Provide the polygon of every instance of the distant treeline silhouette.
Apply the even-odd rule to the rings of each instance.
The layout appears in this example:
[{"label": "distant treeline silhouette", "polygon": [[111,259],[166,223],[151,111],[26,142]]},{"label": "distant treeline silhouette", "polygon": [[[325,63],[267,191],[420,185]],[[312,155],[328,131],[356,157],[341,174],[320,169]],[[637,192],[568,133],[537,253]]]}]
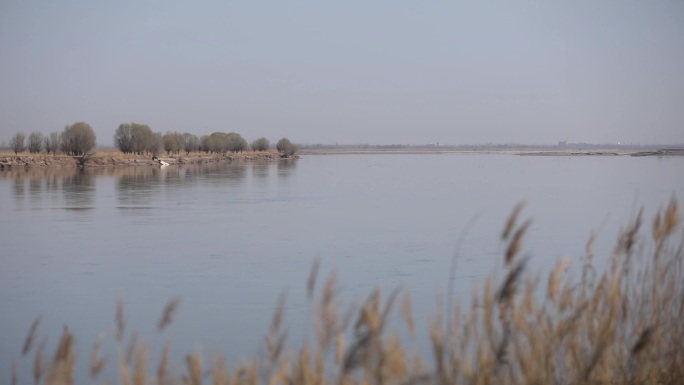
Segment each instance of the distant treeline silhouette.
[{"label": "distant treeline silhouette", "polygon": [[[120,124],[115,131],[113,138],[114,146],[125,154],[149,155],[156,156],[165,151],[167,155],[184,153],[188,155],[193,152],[200,152],[225,155],[229,152],[237,153],[249,150],[258,151],[266,151],[271,148],[270,141],[266,137],[261,137],[249,143],[237,132],[215,132],[211,134],[199,136],[188,132],[180,133],[176,131],[169,131],[165,134],[154,132],[148,125],[132,122]],[[91,126],[84,122],[78,122],[68,126],[61,132],[57,131],[46,135],[40,132],[32,132],[28,136],[23,132],[17,132],[10,140],[8,148],[17,154],[27,151],[33,154],[43,152],[56,154],[59,150],[68,155],[83,156],[92,152],[96,145],[96,136]],[[289,156],[295,154],[298,147],[285,137],[277,142],[276,148],[282,155]]]}]

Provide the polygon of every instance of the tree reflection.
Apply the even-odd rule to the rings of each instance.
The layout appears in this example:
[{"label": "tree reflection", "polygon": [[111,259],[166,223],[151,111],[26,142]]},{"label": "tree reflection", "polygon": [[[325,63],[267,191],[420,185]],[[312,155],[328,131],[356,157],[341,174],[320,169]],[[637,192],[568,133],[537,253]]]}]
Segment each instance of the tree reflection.
[{"label": "tree reflection", "polygon": [[119,209],[148,208],[153,206],[157,195],[175,193],[197,183],[214,186],[238,186],[244,182],[248,174],[250,179],[267,180],[276,167],[279,176],[288,176],[294,169],[296,161],[281,161],[276,164],[266,162],[260,163],[246,163],[242,162],[190,164],[160,168],[144,166],[88,168],[32,168],[28,167],[14,168],[0,172],[0,179],[12,180],[12,195],[20,208],[29,203],[34,208],[46,205],[54,206],[63,205],[68,209],[77,210],[93,208],[95,201],[97,176],[104,176],[115,179],[115,196]]},{"label": "tree reflection", "polygon": [[12,189],[12,195],[16,201],[20,208],[23,208],[23,204],[25,195],[25,179],[18,175],[14,175],[12,179],[13,180]]},{"label": "tree reflection", "polygon": [[118,178],[116,184],[117,200],[120,209],[132,208],[151,207],[153,200],[153,195],[157,193],[161,190],[161,179],[166,174],[166,170],[162,170],[157,167],[127,167],[116,170],[115,174]]},{"label": "tree reflection", "polygon": [[92,208],[95,189],[95,183],[92,179],[93,172],[83,169],[64,168],[21,167],[0,172],[0,178],[13,180],[12,196],[22,206],[28,197],[32,209],[43,207],[45,199],[51,200],[53,205],[63,205],[68,209],[77,209]]},{"label": "tree reflection", "polygon": [[268,178],[271,165],[273,165],[271,163],[261,162],[259,163],[252,164],[252,176],[255,178],[263,179]]},{"label": "tree reflection", "polygon": [[232,164],[212,163],[201,165],[203,179],[207,184],[228,186],[241,184],[246,175],[247,169],[247,164],[243,163],[237,163],[230,163]]},{"label": "tree reflection", "polygon": [[31,175],[28,179],[29,193],[28,195],[33,206],[41,201],[43,196],[43,184],[44,176],[39,174],[40,175]]},{"label": "tree reflection", "polygon": [[74,170],[74,172],[69,175],[65,175],[62,180],[62,186],[61,190],[63,194],[65,205],[67,209],[92,209],[93,207],[95,191],[95,179],[89,170],[80,168]]},{"label": "tree reflection", "polygon": [[295,169],[297,164],[296,159],[286,159],[284,160],[280,160],[278,163],[278,175],[282,177],[284,177],[288,176],[293,173]]}]

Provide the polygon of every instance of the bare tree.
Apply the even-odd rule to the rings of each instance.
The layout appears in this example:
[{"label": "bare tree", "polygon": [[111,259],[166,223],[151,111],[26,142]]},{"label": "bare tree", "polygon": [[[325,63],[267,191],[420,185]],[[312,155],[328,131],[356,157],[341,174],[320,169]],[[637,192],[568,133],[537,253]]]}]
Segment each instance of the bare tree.
[{"label": "bare tree", "polygon": [[131,131],[131,150],[141,156],[145,152],[153,152],[151,147],[155,147],[154,138],[154,134],[150,127],[147,125],[135,123],[130,123]]},{"label": "bare tree", "polygon": [[34,132],[30,134],[29,133],[28,142],[28,149],[30,153],[38,153],[42,151],[43,143],[43,134],[40,132]]},{"label": "bare tree", "polygon": [[213,153],[218,153],[223,154],[227,153],[230,149],[230,140],[229,135],[223,132],[213,132],[207,139],[207,146],[209,151]]},{"label": "bare tree", "polygon": [[44,145],[45,149],[48,154],[51,152],[55,155],[59,149],[61,142],[61,132],[53,132],[44,137]]},{"label": "bare tree", "polygon": [[173,153],[177,153],[184,148],[184,139],[183,135],[176,132],[167,132],[163,137],[163,146],[165,151],[169,154]]},{"label": "bare tree", "polygon": [[9,144],[11,149],[15,152],[15,155],[25,150],[25,134],[21,132],[17,132],[10,140]]},{"label": "bare tree", "polygon": [[159,132],[155,132],[157,133],[153,133],[149,139],[148,146],[148,150],[152,155],[156,157],[159,153],[163,147],[163,137],[161,133]]},{"label": "bare tree", "polygon": [[204,135],[200,137],[199,141],[199,150],[204,152],[208,154],[211,150],[211,139],[210,135]]},{"label": "bare tree", "polygon": [[290,141],[290,140],[286,138],[283,138],[278,141],[276,146],[277,150],[282,154],[280,155],[287,157],[295,154],[297,150],[297,146]]},{"label": "bare tree", "polygon": [[260,137],[262,138],[257,139],[251,143],[251,146],[252,150],[257,151],[265,151],[269,149],[270,143],[265,137]]},{"label": "bare tree", "polygon": [[244,151],[248,148],[248,144],[246,140],[239,134],[234,132],[228,133],[228,148],[231,152],[235,152],[235,153]]},{"label": "bare tree", "polygon": [[200,139],[195,135],[187,132],[183,134],[184,148],[184,150],[188,156],[192,151],[198,151],[199,149]]},{"label": "bare tree", "polygon": [[119,125],[114,135],[114,140],[115,146],[121,150],[125,154],[133,152],[133,127],[131,126],[136,123],[125,123]]},{"label": "bare tree", "polygon": [[90,125],[84,122],[78,122],[71,125],[66,126],[61,136],[61,146],[63,151],[68,155],[85,157],[90,154],[95,147],[96,143],[96,136]]}]

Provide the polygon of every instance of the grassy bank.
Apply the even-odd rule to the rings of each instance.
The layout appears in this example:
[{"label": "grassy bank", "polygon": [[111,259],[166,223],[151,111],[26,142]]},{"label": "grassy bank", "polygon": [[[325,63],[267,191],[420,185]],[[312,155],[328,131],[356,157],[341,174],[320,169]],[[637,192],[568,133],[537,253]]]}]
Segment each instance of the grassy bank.
[{"label": "grassy bank", "polygon": [[[516,207],[504,225],[500,236],[503,246],[502,263],[507,267],[502,277],[489,276],[472,289],[473,300],[467,309],[447,301],[444,310],[435,314],[429,330],[431,354],[423,355],[409,351],[400,335],[415,334],[410,294],[399,289],[385,295],[378,290],[371,293],[353,313],[344,312],[337,297],[335,277],[318,278],[318,264],[314,265],[306,285],[312,306],[315,327],[311,342],[301,342],[297,350],[285,351],[284,299],[280,299],[265,341],[265,354],[241,365],[230,365],[217,353],[205,359],[200,352],[187,354],[182,370],[171,362],[168,344],[157,359],[151,361],[148,346],[127,329],[123,305],[118,303],[115,321],[118,356],[104,360],[100,350],[101,342],[95,343],[92,352],[74,352],[73,333],[65,328],[55,352],[46,352],[40,341],[39,323],[30,326],[20,361],[33,363],[33,378],[14,379],[14,383],[74,384],[74,364],[77,356],[90,362],[90,372],[76,377],[90,376],[94,384],[112,380],[122,384],[385,384],[681,384],[684,377],[684,239],[677,202],[673,200],[646,224],[640,214],[620,232],[612,255],[599,257],[609,260],[604,271],[596,270],[590,239],[582,261],[562,261],[544,278],[528,272],[523,242],[530,222],[524,219],[522,207]],[[158,329],[163,330],[173,319],[179,302],[170,301],[160,318]],[[119,374],[116,379],[100,379],[104,366],[116,367]],[[581,263],[580,276],[573,278],[566,271],[570,263]],[[391,316],[402,320],[397,329],[389,329],[388,322]]]}]

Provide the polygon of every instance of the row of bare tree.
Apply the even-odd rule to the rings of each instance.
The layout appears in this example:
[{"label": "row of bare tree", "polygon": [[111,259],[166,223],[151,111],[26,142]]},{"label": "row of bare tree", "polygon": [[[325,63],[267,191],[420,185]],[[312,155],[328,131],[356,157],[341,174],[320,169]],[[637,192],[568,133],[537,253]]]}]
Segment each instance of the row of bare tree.
[{"label": "row of bare tree", "polygon": [[[122,153],[147,154],[157,156],[162,150],[169,154],[199,152],[225,154],[229,152],[240,152],[251,149],[255,151],[267,151],[270,147],[270,142],[265,136],[248,143],[240,134],[233,132],[228,133],[217,132],[199,137],[191,133],[168,132],[163,135],[159,132],[155,132],[147,125],[135,123],[123,123],[117,128],[114,135],[114,144]],[[59,150],[68,155],[83,156],[92,152],[96,144],[96,136],[90,125],[84,122],[77,122],[64,128],[61,132],[57,131],[46,135],[40,132],[32,132],[27,136],[22,132],[16,133],[9,142],[9,148],[17,154],[27,150],[31,153],[39,153],[43,151],[56,154]],[[277,142],[276,149],[283,155],[292,155],[297,151],[297,147],[288,138],[282,138]]]},{"label": "row of bare tree", "polygon": [[84,156],[91,152],[95,148],[96,142],[96,136],[91,126],[84,122],[78,122],[66,126],[63,131],[56,131],[44,136],[41,132],[33,132],[28,135],[28,140],[24,132],[18,132],[10,139],[9,148],[17,154],[27,150],[31,153],[39,153],[44,150],[48,153],[57,153],[57,151],[61,151],[68,155],[77,156]]},{"label": "row of bare tree", "polygon": [[[124,153],[149,154],[156,155],[163,150],[168,154],[178,154],[182,152],[188,154],[199,151],[209,153],[225,154],[229,152],[241,152],[251,149],[255,151],[266,151],[271,147],[268,139],[264,137],[258,138],[249,144],[240,134],[233,132],[215,132],[209,135],[198,136],[188,132],[182,133],[170,131],[163,135],[159,132],[153,132],[148,125],[136,123],[123,123],[116,129],[114,136],[114,145]],[[282,138],[276,147],[280,152],[286,155],[293,155],[296,151],[296,147],[286,138]]]}]

